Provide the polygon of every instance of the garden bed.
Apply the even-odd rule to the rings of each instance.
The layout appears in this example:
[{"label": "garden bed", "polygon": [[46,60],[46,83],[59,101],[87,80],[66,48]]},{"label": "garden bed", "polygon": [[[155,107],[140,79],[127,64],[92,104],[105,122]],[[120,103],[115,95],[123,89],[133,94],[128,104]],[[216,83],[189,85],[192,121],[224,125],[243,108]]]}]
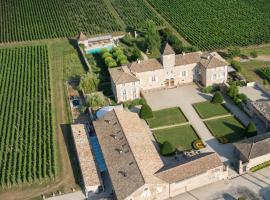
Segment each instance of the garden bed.
[{"label": "garden bed", "polygon": [[229,112],[227,108],[222,104],[214,104],[208,101],[204,102],[202,102],[194,104],[193,105],[193,106],[200,117],[203,119],[209,118],[222,115],[229,114]]},{"label": "garden bed", "polygon": [[160,145],[167,141],[174,145],[177,149],[181,151],[185,150],[189,150],[193,149],[192,143],[196,140],[200,139],[191,125],[181,125],[183,126],[178,126],[170,128],[161,129],[153,131],[153,134],[158,144]]},{"label": "garden bed", "polygon": [[228,116],[230,117],[226,117],[212,120],[205,121],[205,123],[209,130],[211,131],[212,135],[216,137],[222,143],[232,143],[244,138],[246,130],[245,129],[241,122],[234,117],[232,116]]},{"label": "garden bed", "polygon": [[187,120],[186,118],[180,109],[181,108],[175,107],[173,108],[164,109],[156,111],[153,112],[154,116],[153,118],[147,120],[148,125],[152,128],[164,126],[177,124],[185,122],[187,122]]}]

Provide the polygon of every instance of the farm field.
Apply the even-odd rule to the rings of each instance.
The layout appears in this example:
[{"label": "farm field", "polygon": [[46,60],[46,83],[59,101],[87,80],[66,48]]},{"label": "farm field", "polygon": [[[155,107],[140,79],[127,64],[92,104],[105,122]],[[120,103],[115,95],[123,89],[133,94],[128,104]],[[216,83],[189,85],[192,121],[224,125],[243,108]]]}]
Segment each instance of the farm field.
[{"label": "farm field", "polygon": [[149,3],[181,34],[193,45],[197,46],[201,49],[218,49],[227,47],[232,45],[243,46],[266,43],[270,43],[270,12],[269,14],[270,5],[268,0],[255,1],[249,0],[237,0],[239,1],[231,0],[226,1],[220,0],[215,1],[209,0],[193,0],[189,1],[183,0],[172,0],[168,1],[158,0],[148,0]]},{"label": "farm field", "polygon": [[131,27],[142,28],[146,20],[153,20],[156,24],[158,26],[164,25],[161,19],[145,4],[144,0],[110,0],[111,3],[117,12],[121,19],[125,22],[126,26]]},{"label": "farm field", "polygon": [[40,46],[30,46],[11,48],[0,48],[0,61],[1,65],[0,72],[0,129],[0,168],[1,186],[9,186],[24,183],[35,183],[47,179],[51,179],[55,177],[56,173],[56,158],[54,133],[52,123],[52,116],[50,78],[48,53],[46,45]]},{"label": "farm field", "polygon": [[77,35],[79,31],[90,34],[96,34],[120,31],[122,28],[110,12],[103,0],[98,1],[94,0],[67,0],[69,1],[61,0],[46,0],[42,1],[36,0],[0,0],[0,42],[4,42],[23,41],[65,37],[73,37]]}]

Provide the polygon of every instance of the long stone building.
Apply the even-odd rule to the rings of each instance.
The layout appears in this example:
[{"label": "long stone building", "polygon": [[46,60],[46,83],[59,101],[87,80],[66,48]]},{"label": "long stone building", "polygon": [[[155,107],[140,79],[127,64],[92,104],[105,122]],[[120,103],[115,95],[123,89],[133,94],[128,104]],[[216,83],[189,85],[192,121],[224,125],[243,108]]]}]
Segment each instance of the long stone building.
[{"label": "long stone building", "polygon": [[188,158],[184,158],[176,163],[163,163],[162,159],[155,146],[154,142],[151,138],[151,133],[145,122],[139,118],[137,114],[126,110],[113,110],[107,113],[101,118],[93,122],[94,128],[99,141],[112,185],[113,189],[113,193],[116,199],[121,200],[160,199],[160,200],[169,198],[204,185],[212,183],[227,178],[228,174],[227,168],[223,164],[217,154],[213,152],[204,153]]},{"label": "long stone building", "polygon": [[176,55],[172,48],[169,44],[166,44],[160,59],[152,59],[141,61],[133,62],[125,66],[109,69],[111,80],[112,90],[117,102],[121,102],[134,99],[139,98],[142,91],[144,91],[161,88],[170,88],[175,87],[195,81],[200,82],[202,85],[207,86],[215,84],[219,84],[227,81],[227,71],[228,63],[216,52],[209,53],[197,52],[180,54]]}]

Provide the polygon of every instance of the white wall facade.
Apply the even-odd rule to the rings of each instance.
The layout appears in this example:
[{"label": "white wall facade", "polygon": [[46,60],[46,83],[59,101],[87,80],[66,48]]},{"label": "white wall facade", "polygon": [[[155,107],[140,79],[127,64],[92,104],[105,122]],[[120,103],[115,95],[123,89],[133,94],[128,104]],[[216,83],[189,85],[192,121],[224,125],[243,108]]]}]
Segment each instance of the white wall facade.
[{"label": "white wall facade", "polygon": [[117,103],[118,102],[122,102],[130,100],[134,100],[135,99],[140,98],[140,93],[141,89],[140,82],[139,81],[133,82],[123,84],[119,84],[115,86],[114,87],[112,83],[112,88],[115,95]]},{"label": "white wall facade", "polygon": [[203,83],[206,87],[214,84],[218,84],[223,83],[227,81],[227,66],[223,66],[225,67],[220,67],[207,69],[206,68],[205,73],[206,74],[202,73],[203,74],[201,75],[206,77],[201,79],[204,80]]},{"label": "white wall facade", "polygon": [[173,197],[182,193],[201,187],[221,180],[227,179],[228,175],[228,171],[226,168],[225,171],[223,166],[221,166],[214,169],[212,169],[200,175],[196,176],[193,177],[177,183],[174,183],[170,184],[170,197]]}]

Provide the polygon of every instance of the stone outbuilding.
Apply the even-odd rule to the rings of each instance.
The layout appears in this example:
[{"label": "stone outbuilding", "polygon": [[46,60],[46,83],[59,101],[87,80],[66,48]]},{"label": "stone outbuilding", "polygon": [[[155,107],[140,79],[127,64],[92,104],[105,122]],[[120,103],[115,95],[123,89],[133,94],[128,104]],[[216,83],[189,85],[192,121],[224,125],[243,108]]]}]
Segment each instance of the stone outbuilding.
[{"label": "stone outbuilding", "polygon": [[234,144],[235,148],[235,152],[237,159],[235,165],[237,170],[239,174],[243,174],[249,171],[251,168],[270,160],[270,133],[259,135],[253,137],[242,140]]}]

